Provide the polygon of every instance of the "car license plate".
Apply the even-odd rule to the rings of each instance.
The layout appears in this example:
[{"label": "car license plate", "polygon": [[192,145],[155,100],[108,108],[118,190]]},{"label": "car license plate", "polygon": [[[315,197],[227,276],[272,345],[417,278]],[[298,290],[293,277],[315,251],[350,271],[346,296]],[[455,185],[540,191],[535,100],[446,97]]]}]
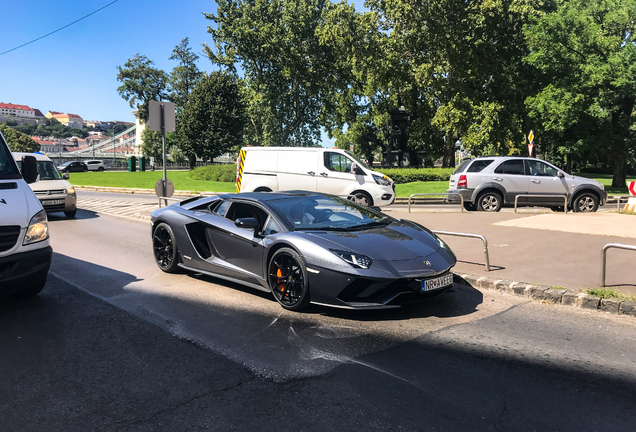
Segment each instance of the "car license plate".
[{"label": "car license plate", "polygon": [[42,205],[45,206],[59,205],[64,204],[64,200],[44,200],[43,202],[42,200]]},{"label": "car license plate", "polygon": [[421,292],[425,292],[440,289],[449,286],[453,284],[453,274],[451,273],[446,274],[446,275],[435,278],[424,280],[421,283]]}]

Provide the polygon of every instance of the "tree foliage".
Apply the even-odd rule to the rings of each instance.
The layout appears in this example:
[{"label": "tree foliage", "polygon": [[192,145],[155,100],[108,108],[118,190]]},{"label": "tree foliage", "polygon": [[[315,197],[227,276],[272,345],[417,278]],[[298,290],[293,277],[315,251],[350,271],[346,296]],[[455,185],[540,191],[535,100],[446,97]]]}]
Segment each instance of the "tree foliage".
[{"label": "tree foliage", "polygon": [[118,93],[128,102],[130,107],[138,110],[138,116],[145,124],[148,120],[148,103],[152,100],[163,100],[167,95],[166,90],[168,82],[168,75],[162,70],[157,69],[153,67],[154,63],[144,55],[137,53],[132,59],[128,59],[123,67],[118,65],[118,71],[117,80],[123,83],[117,89]]},{"label": "tree foliage", "polygon": [[613,187],[625,187],[627,162],[635,157],[636,139],[634,108],[636,97],[636,3],[632,0],[570,0],[559,4],[557,9],[536,19],[532,24],[527,26],[525,33],[531,52],[525,61],[541,70],[543,84],[541,90],[527,100],[532,115],[540,120],[545,129],[556,133],[570,144],[561,151],[568,152],[604,154],[614,165]]},{"label": "tree foliage", "polygon": [[0,124],[0,130],[4,136],[11,151],[14,152],[23,152],[32,153],[40,150],[40,144],[27,135],[23,133],[11,128],[5,124]]},{"label": "tree foliage", "polygon": [[188,102],[184,108],[177,126],[177,147],[182,154],[190,160],[193,168],[194,158],[198,157],[208,161],[225,153],[234,150],[242,145],[243,133],[245,122],[245,108],[235,76],[228,73],[214,72],[208,75],[204,75],[201,81],[191,94]]},{"label": "tree foliage", "polygon": [[194,53],[189,45],[189,38],[184,38],[179,45],[174,48],[169,60],[177,60],[179,64],[175,66],[169,76],[169,100],[175,103],[177,115],[181,112],[188,101],[189,96],[201,79],[203,74],[198,68],[196,64],[198,60],[199,56]]}]

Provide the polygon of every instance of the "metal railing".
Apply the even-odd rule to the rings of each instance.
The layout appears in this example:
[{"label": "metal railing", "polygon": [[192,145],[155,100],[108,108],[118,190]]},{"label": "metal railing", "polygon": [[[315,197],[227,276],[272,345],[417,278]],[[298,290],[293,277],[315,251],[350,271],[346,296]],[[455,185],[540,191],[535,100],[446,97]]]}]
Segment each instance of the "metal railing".
[{"label": "metal railing", "polygon": [[490,271],[490,264],[487,239],[482,235],[462,233],[442,231],[430,230],[434,233],[440,235],[445,235],[461,237],[473,238],[477,238],[482,240],[484,244],[484,248],[485,260],[486,271]]},{"label": "metal railing", "polygon": [[[621,199],[633,197],[633,196],[629,195],[631,196],[618,196],[617,199],[617,213],[620,214],[621,212],[620,208],[621,200]],[[624,202],[627,203],[628,203],[628,201]]]},{"label": "metal railing", "polygon": [[460,197],[460,200],[461,212],[464,212],[464,199],[462,195],[458,193],[417,193],[419,194],[414,194],[410,195],[408,202],[408,211],[410,214],[411,210],[411,201],[414,196],[438,196],[445,195],[443,196],[455,195]]},{"label": "metal railing", "polygon": [[607,250],[611,248],[615,248],[620,249],[636,251],[636,246],[620,244],[616,243],[609,243],[604,246],[602,250],[601,256],[602,260],[601,269],[601,287],[605,287],[606,271],[606,264]]},{"label": "metal railing", "polygon": [[567,195],[545,195],[531,194],[527,194],[525,195],[518,195],[515,197],[514,208],[514,212],[517,213],[517,210],[518,200],[520,197],[529,198],[563,198],[564,200],[564,213],[568,212],[567,198],[568,199]]}]

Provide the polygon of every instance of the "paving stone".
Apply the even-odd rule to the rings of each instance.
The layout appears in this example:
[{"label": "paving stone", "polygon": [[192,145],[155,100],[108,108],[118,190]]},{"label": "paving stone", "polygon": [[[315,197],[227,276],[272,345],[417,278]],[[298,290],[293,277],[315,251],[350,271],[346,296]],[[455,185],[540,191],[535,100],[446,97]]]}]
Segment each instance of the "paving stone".
[{"label": "paving stone", "polygon": [[480,277],[469,275],[462,275],[462,278],[468,283],[466,284],[473,287],[477,287],[477,282]]},{"label": "paving stone", "polygon": [[566,292],[567,291],[558,289],[549,288],[544,291],[543,295],[543,299],[551,301],[556,304],[560,304],[562,301],[562,297]]},{"label": "paving stone", "polygon": [[495,281],[494,279],[486,277],[482,277],[478,279],[477,284],[478,288],[485,289],[492,289],[492,287]]},{"label": "paving stone", "polygon": [[563,292],[561,299],[561,304],[565,305],[576,306],[577,306],[578,296],[579,293],[574,291],[568,290]]},{"label": "paving stone", "polygon": [[619,308],[620,314],[633,316],[636,317],[636,302],[630,301],[622,301]]},{"label": "paving stone", "polygon": [[583,293],[578,295],[578,302],[577,306],[584,309],[589,309],[598,310],[599,305],[600,301],[600,298]]},{"label": "paving stone", "polygon": [[543,300],[544,298],[544,293],[549,287],[545,285],[528,285],[524,291],[524,295],[535,300]]},{"label": "paving stone", "polygon": [[513,281],[509,280],[499,280],[495,282],[495,289],[498,291],[503,292],[507,292],[511,283],[513,283]]},{"label": "paving stone", "polygon": [[600,302],[599,310],[610,313],[617,314],[619,313],[620,300],[613,298],[603,298]]},{"label": "paving stone", "polygon": [[515,295],[525,296],[524,295],[524,291],[528,285],[523,283],[516,283],[516,284],[510,286],[510,292]]}]

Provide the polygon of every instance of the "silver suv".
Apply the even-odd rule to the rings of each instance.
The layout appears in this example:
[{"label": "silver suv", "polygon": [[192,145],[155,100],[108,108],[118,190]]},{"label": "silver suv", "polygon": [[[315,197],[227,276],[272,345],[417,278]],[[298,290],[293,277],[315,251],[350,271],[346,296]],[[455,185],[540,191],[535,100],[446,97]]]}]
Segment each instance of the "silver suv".
[{"label": "silver suv", "polygon": [[606,202],[607,195],[602,184],[598,181],[571,175],[540,159],[525,157],[480,157],[464,161],[455,170],[450,178],[448,193],[459,193],[464,199],[464,207],[470,211],[478,210],[495,212],[500,210],[503,205],[513,204],[517,195],[534,195],[531,197],[518,200],[518,206],[540,206],[549,207],[556,211],[563,210],[564,199],[555,197],[533,197],[537,195],[558,195],[567,197],[568,208],[576,212],[593,212]]}]

